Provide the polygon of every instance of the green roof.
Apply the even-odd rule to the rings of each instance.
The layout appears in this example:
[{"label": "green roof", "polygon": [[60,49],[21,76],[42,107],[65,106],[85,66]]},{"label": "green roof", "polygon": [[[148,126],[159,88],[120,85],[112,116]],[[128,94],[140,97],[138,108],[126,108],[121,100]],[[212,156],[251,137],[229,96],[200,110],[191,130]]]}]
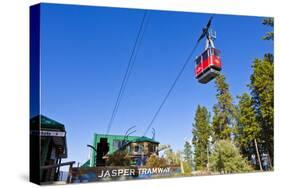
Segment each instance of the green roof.
[{"label": "green roof", "polygon": [[83,168],[91,167],[90,166],[90,159],[88,160],[82,165],[80,166]]},{"label": "green roof", "polygon": [[[36,116],[31,118],[30,123],[32,128],[36,129],[37,128],[38,130],[39,123],[41,126],[41,128],[46,129],[51,129],[65,131],[65,128],[63,124],[58,122],[43,115],[38,115]],[[40,120],[40,123],[39,122]]]},{"label": "green roof", "polygon": [[133,142],[147,142],[158,143],[160,143],[150,138],[143,136],[138,138],[137,138],[133,140],[130,141]]}]

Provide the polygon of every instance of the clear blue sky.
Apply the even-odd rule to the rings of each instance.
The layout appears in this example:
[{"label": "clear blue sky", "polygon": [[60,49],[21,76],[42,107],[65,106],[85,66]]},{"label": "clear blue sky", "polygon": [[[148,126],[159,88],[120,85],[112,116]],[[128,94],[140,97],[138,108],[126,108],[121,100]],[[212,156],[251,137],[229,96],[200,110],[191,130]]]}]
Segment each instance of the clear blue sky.
[{"label": "clear blue sky", "polygon": [[[93,133],[104,133],[112,111],[129,58],[144,12],[144,10],[78,6],[46,4],[42,7],[41,28],[41,61],[42,65],[41,76],[41,109],[42,114],[66,125],[69,155],[68,160],[74,160],[81,163],[86,161],[89,151],[85,144],[92,143]],[[137,126],[135,135],[142,135],[155,112],[193,46],[210,15],[193,13],[158,11],[150,11],[150,19],[130,78],[113,125],[110,134],[123,134],[132,124]],[[216,15],[213,21],[213,27],[217,32],[216,47],[221,50],[223,65],[222,73],[226,76],[233,98],[248,90],[246,86],[249,82],[249,77],[251,73],[251,63],[255,57],[262,57],[265,52],[273,52],[272,42],[260,40],[269,29],[261,24],[262,19],[258,17]],[[194,62],[191,61],[152,127],[156,128],[156,139],[162,144],[170,144],[174,150],[182,149],[185,139],[191,140],[192,136],[192,125],[196,108],[198,104],[206,106],[210,111],[216,102],[215,96],[216,92],[214,82],[203,85],[198,83],[194,77]],[[204,40],[193,55],[197,55],[204,49]],[[146,135],[151,137],[151,131]]]}]

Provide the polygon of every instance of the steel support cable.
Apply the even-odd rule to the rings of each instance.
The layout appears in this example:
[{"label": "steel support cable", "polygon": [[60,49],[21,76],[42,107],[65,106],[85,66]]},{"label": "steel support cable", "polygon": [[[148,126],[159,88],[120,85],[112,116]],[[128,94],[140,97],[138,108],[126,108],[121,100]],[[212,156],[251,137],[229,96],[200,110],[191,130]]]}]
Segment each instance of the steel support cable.
[{"label": "steel support cable", "polygon": [[123,96],[124,91],[128,81],[131,75],[134,63],[135,63],[135,60],[139,51],[140,45],[141,47],[143,37],[145,32],[147,23],[148,23],[149,17],[149,12],[147,12],[147,17],[143,19],[146,21],[144,21],[144,25],[143,25],[141,34],[139,38],[139,43],[137,43],[137,45],[134,51],[136,52],[134,53],[133,54],[132,58],[129,59],[132,59],[132,65],[131,65],[126,78],[125,81],[123,89],[121,92],[120,97],[120,101],[119,99],[116,109],[115,117],[117,112],[117,111],[119,107],[121,99]]},{"label": "steel support cable", "polygon": [[143,135],[144,136],[145,136],[151,127],[155,120],[159,114],[162,108],[166,102],[172,91],[176,85],[176,84],[183,73],[190,60],[193,55],[193,54],[198,46],[199,42],[198,40],[195,45],[191,51],[189,55],[185,61],[185,62],[180,70],[180,71],[176,77],[174,81],[169,89],[167,93],[163,99],[160,105],[153,116],[152,120],[151,120],[146,129]]},{"label": "steel support cable", "polygon": [[[197,41],[195,45],[191,51],[191,52],[187,58],[175,80],[174,81],[171,86],[164,98],[154,115],[152,119],[148,125],[143,135],[144,136],[145,136],[151,127],[158,115],[168,98],[175,86],[179,79],[183,73],[187,65],[190,60],[190,59],[198,46],[199,43],[202,38],[202,33],[201,35]],[[214,18],[214,14],[212,14],[205,28],[206,29],[208,29],[210,27],[212,19]],[[203,32],[205,37],[206,33],[205,34],[203,29]]]},{"label": "steel support cable", "polygon": [[145,31],[146,26],[148,22],[149,13],[146,9],[145,11],[141,22],[141,25],[137,35],[136,39],[134,43],[133,49],[131,53],[127,67],[125,73],[123,77],[121,86],[112,112],[109,122],[107,126],[106,134],[107,136],[109,132],[115,119],[120,103],[121,100],[123,96],[126,85],[127,85],[128,79],[130,77],[131,73],[137,54],[139,48]]}]

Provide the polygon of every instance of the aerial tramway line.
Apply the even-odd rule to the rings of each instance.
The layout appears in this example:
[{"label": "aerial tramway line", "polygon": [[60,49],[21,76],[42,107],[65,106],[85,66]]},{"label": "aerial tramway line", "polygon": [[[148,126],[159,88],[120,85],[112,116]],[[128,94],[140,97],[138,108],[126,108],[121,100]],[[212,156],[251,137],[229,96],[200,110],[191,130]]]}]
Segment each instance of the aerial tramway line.
[{"label": "aerial tramway line", "polygon": [[[170,95],[176,84],[180,78],[191,59],[200,42],[204,38],[206,38],[206,43],[204,51],[200,55],[196,57],[195,62],[195,78],[201,83],[205,84],[209,82],[217,76],[218,76],[221,70],[221,66],[220,51],[214,47],[214,41],[216,38],[216,33],[212,30],[210,28],[213,17],[211,17],[206,25],[203,29],[202,33],[198,39],[195,45],[190,52],[185,61],[185,62],[179,72],[168,91],[163,99],[145,130],[143,136],[145,136],[150,129],[155,120],[159,114],[162,108]],[[107,138],[118,111],[119,106],[131,72],[141,41],[145,32],[145,30],[149,17],[149,11],[145,10],[138,33],[129,60],[116,101],[108,124],[105,138],[103,138],[99,144],[96,149],[94,146],[88,145],[87,146],[92,148],[97,154],[98,163],[104,164],[103,156],[104,156],[108,153],[109,149]],[[135,131],[130,133],[126,132],[123,142],[125,142],[127,136]],[[155,135],[155,130],[153,130],[153,139]]]},{"label": "aerial tramway line", "polygon": [[195,62],[195,77],[198,81],[200,83],[205,84],[209,82],[213,79],[220,74],[221,68],[221,66],[220,51],[214,47],[214,41],[216,37],[215,31],[210,29],[210,28],[213,17],[213,15],[208,21],[208,22],[204,28],[202,33],[198,39],[195,45],[188,56],[186,60],[175,79],[168,91],[166,95],[164,96],[163,100],[153,116],[152,119],[148,125],[143,135],[146,135],[148,131],[151,127],[161,110],[171,93],[179,79],[183,73],[200,42],[203,38],[206,38],[206,43],[204,51],[198,56],[196,57]]},{"label": "aerial tramway line", "polygon": [[[165,103],[185,69],[187,65],[192,57],[198,45],[202,39],[206,38],[206,43],[204,51],[200,55],[195,58],[195,77],[199,83],[205,84],[209,82],[219,75],[221,70],[222,66],[220,55],[220,51],[214,47],[214,41],[216,38],[216,33],[210,28],[213,17],[213,15],[208,21],[196,43],[179,72],[171,86],[160,105],[153,116],[143,135],[144,137],[148,131],[158,115]],[[110,119],[107,129],[106,135],[108,135],[116,115],[121,99],[122,95],[124,92],[129,75],[132,67],[135,58],[134,58],[130,58],[127,69],[126,73],[124,76],[117,100]],[[132,53],[132,57],[138,52],[138,46],[143,37],[144,31],[148,21],[148,11],[145,11],[134,47]]]}]

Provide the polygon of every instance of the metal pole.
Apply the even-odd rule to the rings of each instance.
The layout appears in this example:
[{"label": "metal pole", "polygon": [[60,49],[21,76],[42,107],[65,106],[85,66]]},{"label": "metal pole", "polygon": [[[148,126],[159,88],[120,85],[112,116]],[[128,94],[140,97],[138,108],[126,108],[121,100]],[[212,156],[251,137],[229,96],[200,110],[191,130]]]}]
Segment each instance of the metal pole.
[{"label": "metal pole", "polygon": [[97,151],[95,147],[91,145],[88,144],[87,147],[91,148],[93,150],[90,155],[90,166],[94,165],[92,163],[94,162],[91,162],[95,156],[95,153],[97,153]]},{"label": "metal pole", "polygon": [[260,158],[259,152],[257,144],[256,139],[254,139],[255,146],[258,159],[259,163],[260,171],[263,171]]},{"label": "metal pole", "polygon": [[208,143],[207,146],[207,170],[209,173],[209,156]]},{"label": "metal pole", "polygon": [[211,141],[212,137],[210,136],[208,137],[207,148],[207,170],[209,173],[209,149],[210,151],[209,147],[209,143],[211,143]]},{"label": "metal pole", "polygon": [[153,136],[152,139],[155,140],[155,130],[156,129],[152,128],[152,132]]},{"label": "metal pole", "polygon": [[125,133],[122,143],[122,148],[126,139],[127,141],[128,136],[133,133],[137,131],[135,130],[130,132],[130,133],[128,132],[137,126],[133,126],[128,129],[127,130]]},{"label": "metal pole", "polygon": [[184,169],[183,162],[184,161],[180,160],[181,172],[183,175],[185,173]]},{"label": "metal pole", "polygon": [[132,129],[136,127],[137,126],[133,126],[128,129],[127,130],[125,133],[125,138],[127,136],[128,132]]},{"label": "metal pole", "polygon": [[97,152],[96,148],[93,146],[88,144],[87,147],[93,148],[92,149],[96,152]]},{"label": "metal pole", "polygon": [[269,154],[268,149],[267,151],[268,155],[267,159],[269,164],[269,167],[272,168],[272,164],[270,155]]}]

